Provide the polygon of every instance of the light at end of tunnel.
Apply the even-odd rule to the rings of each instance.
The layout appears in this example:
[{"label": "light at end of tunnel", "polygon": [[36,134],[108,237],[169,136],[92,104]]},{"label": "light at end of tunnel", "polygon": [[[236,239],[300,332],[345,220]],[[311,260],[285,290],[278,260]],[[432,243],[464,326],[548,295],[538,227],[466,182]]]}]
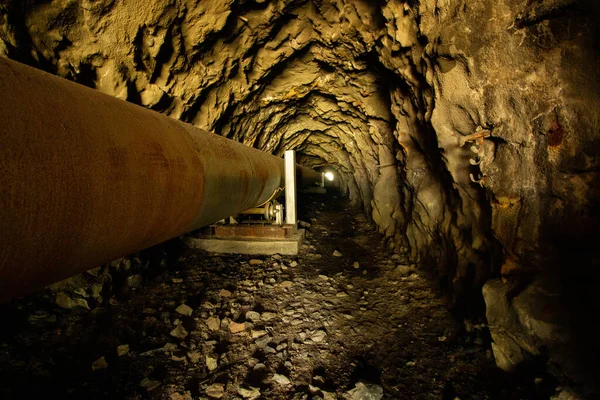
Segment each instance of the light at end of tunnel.
[{"label": "light at end of tunnel", "polygon": [[330,182],[334,180],[334,174],[331,172],[327,172],[325,173],[325,177],[329,182],[330,180]]}]

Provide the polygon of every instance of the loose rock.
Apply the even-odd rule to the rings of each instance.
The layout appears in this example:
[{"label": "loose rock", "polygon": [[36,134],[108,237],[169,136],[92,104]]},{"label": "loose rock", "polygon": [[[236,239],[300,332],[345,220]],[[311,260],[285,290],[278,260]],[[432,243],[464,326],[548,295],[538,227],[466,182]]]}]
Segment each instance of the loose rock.
[{"label": "loose rock", "polygon": [[186,316],[191,316],[193,312],[193,309],[187,305],[185,304],[181,304],[175,311],[180,314]]},{"label": "loose rock", "polygon": [[230,332],[234,334],[239,333],[245,330],[246,328],[246,323],[244,322],[240,323],[232,322],[229,324],[229,328]]},{"label": "loose rock", "polygon": [[260,321],[261,317],[260,313],[253,311],[249,311],[245,314],[246,320],[248,320],[254,322],[256,322]]},{"label": "loose rock", "polygon": [[238,390],[238,394],[240,394],[243,398],[248,399],[254,399],[258,398],[261,394],[260,389],[251,387],[250,389],[240,388]]},{"label": "loose rock", "polygon": [[206,322],[208,328],[213,331],[218,331],[220,328],[221,322],[219,318],[220,317],[213,316],[211,317],[209,317]]},{"label": "loose rock", "polygon": [[170,332],[170,335],[176,338],[184,340],[188,335],[188,333],[183,326],[183,325],[180,324],[174,329]]},{"label": "loose rock", "polygon": [[59,307],[67,309],[80,308],[90,310],[89,306],[86,300],[78,298],[74,299],[70,297],[66,294],[61,292],[56,295],[56,303]]},{"label": "loose rock", "polygon": [[346,398],[349,400],[380,400],[383,396],[383,389],[381,386],[373,384],[366,384],[362,382],[358,382],[355,386],[355,388],[346,393]]},{"label": "loose rock", "polygon": [[108,367],[108,364],[104,356],[96,360],[92,365],[92,371],[96,371],[102,369],[104,369]]},{"label": "loose rock", "polygon": [[285,386],[292,384],[288,377],[284,376],[286,375],[277,374],[278,373],[274,374],[272,380],[280,385]]},{"label": "loose rock", "polygon": [[217,359],[213,358],[209,356],[206,356],[205,359],[206,365],[209,371],[213,372],[216,368],[217,370],[218,364]]},{"label": "loose rock", "polygon": [[224,385],[219,383],[216,383],[211,385],[206,388],[205,393],[208,396],[212,398],[221,398],[225,395]]},{"label": "loose rock", "polygon": [[126,355],[129,351],[129,345],[127,344],[123,344],[125,345],[121,345],[117,346],[117,355],[120,357]]}]

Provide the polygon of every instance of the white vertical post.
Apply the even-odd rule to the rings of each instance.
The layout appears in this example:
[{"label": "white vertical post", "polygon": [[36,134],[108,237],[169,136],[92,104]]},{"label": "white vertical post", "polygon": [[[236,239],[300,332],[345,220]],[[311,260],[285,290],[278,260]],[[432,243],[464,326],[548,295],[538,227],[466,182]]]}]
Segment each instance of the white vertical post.
[{"label": "white vertical post", "polygon": [[297,222],[296,193],[296,159],[294,150],[287,150],[284,155],[285,159],[285,197],[286,201],[285,204],[286,224],[293,225],[295,226]]}]

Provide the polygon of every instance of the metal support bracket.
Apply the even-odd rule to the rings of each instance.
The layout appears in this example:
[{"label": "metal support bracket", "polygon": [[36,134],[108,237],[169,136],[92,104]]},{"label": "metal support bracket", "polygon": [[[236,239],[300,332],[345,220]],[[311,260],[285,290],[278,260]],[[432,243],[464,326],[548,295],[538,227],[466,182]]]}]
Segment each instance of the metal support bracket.
[{"label": "metal support bracket", "polygon": [[296,167],[296,156],[294,150],[287,150],[284,155],[285,159],[285,215],[286,224],[296,226],[297,220],[297,208]]}]

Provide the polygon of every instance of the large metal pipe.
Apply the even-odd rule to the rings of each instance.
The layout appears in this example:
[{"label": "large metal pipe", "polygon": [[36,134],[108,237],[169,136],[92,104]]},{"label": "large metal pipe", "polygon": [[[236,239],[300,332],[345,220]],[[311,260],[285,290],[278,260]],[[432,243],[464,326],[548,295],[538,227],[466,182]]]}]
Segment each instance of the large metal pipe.
[{"label": "large metal pipe", "polygon": [[167,240],[265,202],[283,183],[283,163],[282,159],[68,81],[0,57],[0,303],[67,277]]},{"label": "large metal pipe", "polygon": [[308,187],[318,185],[320,185],[322,179],[322,175],[321,173],[308,168],[297,165],[296,170],[296,179],[298,187]]}]

